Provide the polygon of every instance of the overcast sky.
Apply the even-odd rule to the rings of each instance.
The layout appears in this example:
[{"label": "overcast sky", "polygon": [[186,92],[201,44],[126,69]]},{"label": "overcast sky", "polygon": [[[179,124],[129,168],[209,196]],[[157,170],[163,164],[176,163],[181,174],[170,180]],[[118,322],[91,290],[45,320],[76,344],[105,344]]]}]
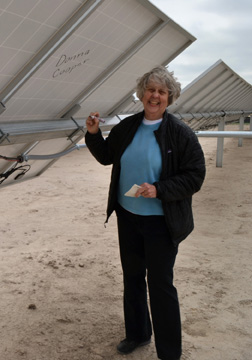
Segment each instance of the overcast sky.
[{"label": "overcast sky", "polygon": [[150,0],[153,4],[192,35],[198,39],[172,61],[169,65],[169,71],[173,70],[176,76],[181,83],[183,88],[220,59],[226,63],[230,68],[250,84],[252,84],[252,0],[172,0]]}]

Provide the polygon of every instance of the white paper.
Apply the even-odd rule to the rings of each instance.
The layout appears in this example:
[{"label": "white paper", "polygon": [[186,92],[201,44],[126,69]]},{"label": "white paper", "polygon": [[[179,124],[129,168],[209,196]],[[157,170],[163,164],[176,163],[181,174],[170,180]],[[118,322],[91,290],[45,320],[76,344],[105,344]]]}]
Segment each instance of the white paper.
[{"label": "white paper", "polygon": [[135,184],[123,195],[131,197],[135,197],[135,195],[137,191],[140,187],[139,185]]}]

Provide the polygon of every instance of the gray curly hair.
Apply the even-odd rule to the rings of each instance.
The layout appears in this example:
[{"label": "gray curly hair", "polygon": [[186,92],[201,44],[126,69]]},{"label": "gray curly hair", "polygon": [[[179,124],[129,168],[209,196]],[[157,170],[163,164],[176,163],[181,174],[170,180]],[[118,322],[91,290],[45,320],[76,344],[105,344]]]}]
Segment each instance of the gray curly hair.
[{"label": "gray curly hair", "polygon": [[148,72],[144,74],[141,78],[137,79],[137,81],[136,94],[139,99],[142,100],[145,91],[150,81],[153,81],[161,84],[165,86],[168,90],[168,105],[171,105],[180,95],[181,89],[181,85],[174,76],[173,77],[174,73],[173,71],[169,72],[167,68],[164,66],[157,66]]}]

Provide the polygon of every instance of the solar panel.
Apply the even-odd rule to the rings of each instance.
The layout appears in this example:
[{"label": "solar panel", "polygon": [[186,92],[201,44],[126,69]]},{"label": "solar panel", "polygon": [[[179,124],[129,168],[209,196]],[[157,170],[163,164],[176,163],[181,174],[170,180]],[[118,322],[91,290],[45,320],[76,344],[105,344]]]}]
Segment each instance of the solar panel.
[{"label": "solar panel", "polygon": [[169,108],[171,112],[179,114],[199,114],[188,121],[192,129],[197,130],[203,129],[212,126],[217,126],[221,117],[226,116],[226,121],[233,121],[238,119],[246,112],[250,115],[252,108],[252,86],[243,79],[221,60],[220,59],[190,84],[184,88],[179,99]]},{"label": "solar panel", "polygon": [[[69,0],[22,0],[0,2],[1,31],[0,38],[1,67],[0,76],[1,85],[0,100],[0,150],[6,157],[24,150],[30,153],[50,151],[52,142],[55,152],[71,146],[70,137],[72,141],[78,141],[82,132],[70,118],[70,114],[83,120],[92,111],[99,109],[100,114],[105,117],[128,102],[133,93],[137,78],[157,64],[167,64],[193,42],[195,38],[149,2],[145,0],[89,0],[85,1]],[[41,162],[32,163],[31,177],[39,174],[50,165],[51,161]],[[1,159],[0,172],[5,171],[6,166]],[[52,130],[48,121],[58,125]],[[80,132],[75,137],[69,136],[77,130]],[[4,183],[11,183],[11,176]],[[104,130],[108,129],[108,124],[104,124]],[[35,130],[29,132],[29,127]],[[69,120],[72,125],[68,127]]]},{"label": "solar panel", "polygon": [[221,60],[218,61],[190,84],[184,88],[180,97],[170,108],[172,112],[209,112],[223,110],[228,111],[251,110],[252,90],[252,86],[243,79]]}]

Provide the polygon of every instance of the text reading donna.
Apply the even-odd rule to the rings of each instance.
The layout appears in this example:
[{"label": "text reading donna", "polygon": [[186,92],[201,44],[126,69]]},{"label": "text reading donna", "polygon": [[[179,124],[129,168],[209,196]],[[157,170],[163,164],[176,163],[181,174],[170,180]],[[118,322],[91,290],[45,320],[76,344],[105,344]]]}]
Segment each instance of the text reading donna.
[{"label": "text reading donna", "polygon": [[64,54],[62,55],[61,56],[56,65],[57,68],[53,73],[52,77],[55,78],[65,74],[69,74],[74,70],[80,67],[86,63],[89,59],[85,57],[90,53],[90,50],[86,50],[88,51],[78,53],[71,56],[68,56]]}]

